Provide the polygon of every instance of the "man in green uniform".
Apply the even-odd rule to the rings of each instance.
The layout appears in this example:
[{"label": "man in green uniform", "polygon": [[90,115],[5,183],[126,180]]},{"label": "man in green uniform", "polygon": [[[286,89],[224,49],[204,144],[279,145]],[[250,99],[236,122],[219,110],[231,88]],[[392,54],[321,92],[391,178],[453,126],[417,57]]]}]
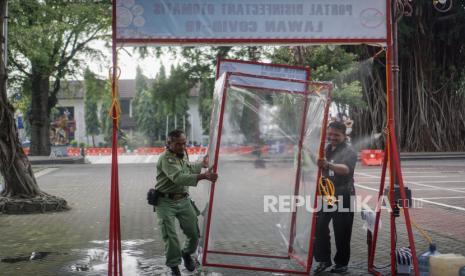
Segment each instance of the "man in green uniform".
[{"label": "man in green uniform", "polygon": [[[186,147],[186,136],[183,130],[172,130],[168,135],[167,144],[167,149],[160,157],[157,164],[157,171],[156,184],[155,188],[160,194],[158,201],[157,210],[158,221],[165,246],[166,265],[171,268],[172,275],[176,276],[181,275],[178,265],[181,263],[181,257],[184,261],[184,265],[188,271],[193,271],[196,267],[196,262],[192,259],[191,254],[195,252],[198,245],[199,237],[198,221],[197,218],[198,213],[189,197],[188,190],[188,186],[196,186],[199,180],[208,180],[214,182],[217,178],[217,174],[209,171],[201,174],[201,168],[208,168],[208,156],[205,157],[202,162],[194,163],[190,163],[185,153]],[[186,236],[185,244],[181,250],[175,227],[175,218],[177,218],[183,232]]]}]

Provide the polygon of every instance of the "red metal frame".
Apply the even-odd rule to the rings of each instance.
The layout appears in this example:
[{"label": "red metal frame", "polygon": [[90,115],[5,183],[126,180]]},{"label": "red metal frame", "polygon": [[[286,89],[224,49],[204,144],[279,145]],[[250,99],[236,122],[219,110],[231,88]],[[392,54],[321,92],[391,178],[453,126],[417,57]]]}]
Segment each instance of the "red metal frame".
[{"label": "red metal frame", "polygon": [[[325,154],[324,150],[325,148],[325,144],[327,128],[328,114],[332,99],[332,90],[334,86],[330,85],[328,95],[328,101],[324,115],[321,136],[320,140],[319,155],[319,159],[324,158]],[[309,242],[308,263],[308,270],[310,270],[312,266],[313,260],[314,240],[315,236],[316,218],[317,220],[316,212],[314,212],[312,219],[311,233]],[[319,183],[318,183],[322,173],[320,168],[317,175],[317,184],[316,182],[317,188],[315,189],[313,209],[317,210],[318,199],[319,191],[318,187]]]},{"label": "red metal frame", "polygon": [[[108,275],[118,276],[123,275],[122,270],[121,242],[120,221],[119,189],[118,176],[118,156],[117,151],[118,147],[117,145],[118,137],[117,135],[118,123],[116,106],[112,106],[112,154],[111,179],[110,212],[109,235],[108,273]],[[115,97],[114,92],[116,91],[117,71],[117,61],[116,38],[116,4],[114,0],[112,8],[112,14],[113,18],[112,25],[112,63],[113,65],[111,75],[112,73],[112,97]]]},{"label": "red metal frame", "polygon": [[311,69],[308,67],[300,66],[296,66],[281,64],[275,64],[265,63],[253,61],[238,60],[230,59],[225,59],[217,58],[216,77],[217,80],[219,77],[219,71],[221,63],[222,62],[231,62],[248,64],[261,65],[273,67],[287,68],[301,70],[306,72],[306,80],[309,81],[311,77]]},{"label": "red metal frame", "polygon": [[[215,149],[215,157],[213,167],[213,172],[217,173],[218,163],[219,151],[221,139],[222,130],[223,122],[223,117],[225,105],[225,101],[227,96],[228,78],[226,76],[221,102],[219,122],[217,143]],[[209,204],[208,210],[207,221],[203,252],[202,259],[202,264],[206,265],[206,258],[208,251],[209,236],[211,223],[212,209],[213,202],[215,189],[215,185],[216,181],[211,184]]]},{"label": "red metal frame", "polygon": [[228,265],[213,263],[206,263],[205,266],[217,267],[226,268],[236,269],[247,270],[257,271],[285,273],[294,274],[306,275],[310,272],[306,271],[291,270],[281,269],[261,268],[252,267],[248,266],[234,265]]},{"label": "red metal frame", "polygon": [[217,254],[227,255],[242,256],[259,257],[266,258],[285,259],[290,259],[290,257],[288,256],[280,256],[261,254],[242,253],[235,252],[231,252],[214,250],[209,250],[207,251],[208,253]]},{"label": "red metal frame", "polygon": [[[227,268],[244,269],[260,271],[265,271],[289,273],[304,274],[309,274],[311,267],[311,259],[312,255],[310,250],[306,262],[301,259],[293,253],[292,245],[295,234],[296,212],[293,212],[291,227],[295,229],[291,231],[288,252],[288,257],[260,254],[245,253],[209,250],[208,249],[208,244],[213,206],[214,194],[214,184],[212,184],[210,194],[210,200],[207,218],[207,224],[203,251],[202,260],[202,264],[206,266],[214,266]],[[208,253],[216,254],[269,258],[282,259],[295,259],[304,269],[304,271],[292,270],[287,270],[247,266],[226,264],[211,263],[206,261]],[[308,83],[307,81],[249,74],[234,72],[227,72],[221,101],[218,131],[218,138],[215,147],[215,157],[213,169],[216,173],[218,168],[219,150],[221,142],[221,138],[226,97],[227,97],[227,89],[232,86],[237,87],[241,87],[252,88],[258,90],[270,90],[254,86],[231,84],[229,80],[231,76],[235,75],[239,76],[254,77],[262,79],[278,80],[282,81],[304,83]],[[325,113],[323,121],[322,140],[319,147],[324,147],[324,143],[328,113],[330,104],[328,100],[325,107]],[[304,112],[301,130],[301,137],[299,143],[300,150],[303,144],[304,127],[306,119],[306,112]],[[330,101],[332,85],[321,82],[312,82],[315,84],[328,87],[328,98]],[[299,172],[299,167],[296,174],[296,190],[293,192],[298,194],[298,188],[300,183]],[[292,91],[276,89],[274,92],[290,93],[297,93]],[[308,99],[305,100],[304,110],[308,110]],[[309,95],[316,92],[307,91],[302,94]],[[299,151],[298,163],[300,163],[301,151]],[[313,240],[310,235],[309,240]]]},{"label": "red metal frame", "polygon": [[[388,129],[387,151],[384,158],[382,177],[380,184],[379,197],[383,192],[388,161],[391,176],[396,169],[400,189],[401,199],[406,200],[396,138],[394,132],[394,123],[392,77],[392,49],[391,0],[386,0],[386,20],[387,38],[371,39],[358,38],[324,39],[293,38],[287,39],[214,39],[190,38],[182,39],[178,38],[132,39],[117,38],[116,31],[116,1],[113,1],[112,39],[113,69],[113,79],[116,80],[117,53],[116,45],[133,44],[182,45],[215,44],[220,45],[292,45],[315,44],[378,44],[387,45],[386,55],[387,59],[386,74]],[[119,231],[120,225],[120,220],[118,196],[118,163],[117,154],[112,155],[112,179],[110,221],[110,234],[108,275],[117,274],[118,269],[121,273],[121,239]],[[206,264],[206,257],[208,242],[208,236],[210,224],[215,183],[211,184],[210,203],[207,221],[207,235],[205,239],[205,249],[202,262],[206,265],[212,266],[258,270],[252,268],[232,265]],[[374,268],[374,258],[379,225],[380,210],[377,209],[375,229],[369,251],[368,271],[376,275],[380,275]],[[415,275],[419,275],[418,264],[411,226],[410,217],[408,209],[404,209],[404,213],[410,246],[412,254]],[[396,276],[395,265],[395,219],[391,213],[391,274]],[[225,98],[227,93],[224,93],[221,103],[220,123],[214,167],[216,173],[221,133]],[[311,237],[309,242],[308,265],[306,270],[310,270],[312,263],[314,230],[316,222],[316,216],[314,215],[312,221]],[[304,274],[309,273],[289,270],[276,270],[262,267],[262,271]],[[113,123],[114,143],[117,138],[116,131],[117,125],[114,118]],[[391,177],[389,194],[393,195],[393,177]],[[322,137],[325,137],[326,125],[322,130]],[[314,209],[317,207],[317,199],[315,195]],[[115,143],[112,148],[116,154]],[[394,204],[392,195],[390,205]],[[115,89],[115,81],[111,87]],[[321,149],[320,144],[320,157],[322,156]]]},{"label": "red metal frame", "polygon": [[304,268],[306,272],[309,272],[309,269],[308,262],[306,262],[303,260],[298,256],[292,253],[288,253],[289,257],[294,259],[295,260]]},{"label": "red metal frame", "polygon": [[[382,168],[382,173],[380,181],[380,187],[378,193],[378,198],[377,205],[375,210],[376,214],[375,220],[374,231],[372,234],[372,239],[368,247],[368,272],[369,272],[375,275],[381,275],[381,273],[377,271],[374,267],[374,261],[378,234],[381,211],[380,201],[383,194],[384,189],[385,185],[385,179],[388,160],[388,154],[385,154],[383,159]],[[367,235],[370,233],[367,231]]]},{"label": "red metal frame", "polygon": [[[299,141],[298,164],[296,175],[294,195],[298,195],[298,192],[300,188],[300,181],[301,159],[301,150],[302,150],[306,119],[306,115],[308,110],[308,98],[305,98],[304,113],[304,117],[302,121],[301,130],[301,140]],[[331,99],[332,85],[329,84],[313,82],[315,84],[319,84],[328,87],[328,101],[325,107],[324,116],[322,126],[322,134],[320,140],[320,159],[323,155],[321,153],[324,149],[324,145],[326,138],[326,127],[328,116],[329,108],[331,103]],[[288,254],[295,257],[293,253],[293,245],[295,237],[296,218],[297,214],[295,210],[292,214],[290,234],[290,239],[289,243]],[[308,256],[307,264],[309,263],[311,264],[312,255]],[[318,187],[318,180],[320,177],[320,170],[318,173],[316,186]],[[307,91],[307,95],[311,93],[310,91]],[[313,214],[313,218],[317,215]],[[314,227],[313,223],[311,227]],[[311,237],[314,235],[312,233]]]},{"label": "red metal frame", "polygon": [[167,45],[165,46],[181,45],[185,46],[202,44],[205,45],[213,44],[218,45],[235,45],[235,44],[244,46],[249,45],[292,45],[315,44],[386,44],[387,40],[383,38],[375,39],[354,38],[350,39],[343,38],[337,39],[308,39],[304,38],[296,39],[259,39],[261,38],[253,39],[213,39],[171,38],[149,39],[130,39],[120,38],[116,41],[122,46],[145,44],[143,45]]},{"label": "red metal frame", "polygon": [[[398,182],[402,201],[406,203],[406,195],[404,190],[404,186],[396,137],[395,133],[394,112],[394,104],[393,106],[394,93],[392,79],[392,64],[393,60],[392,49],[392,27],[391,4],[391,0],[386,0],[387,41],[386,58],[386,82],[387,104],[387,115],[388,119],[387,126],[388,135],[387,144],[387,151],[384,158],[378,198],[378,205],[380,204],[379,199],[383,194],[387,165],[389,161],[390,182],[389,193],[389,204],[392,211],[396,203],[394,201],[394,186],[395,180],[393,176],[395,170]],[[368,271],[376,276],[381,274],[374,267],[374,259],[376,251],[376,244],[379,230],[380,206],[377,205],[375,226],[371,248],[369,249],[368,264]],[[411,227],[410,215],[408,208],[403,208],[410,249],[412,253],[413,265],[415,275],[420,275],[413,234]],[[391,251],[391,275],[396,275],[396,259],[395,255],[396,245],[396,227],[394,214],[391,210],[390,217],[390,229]]]}]

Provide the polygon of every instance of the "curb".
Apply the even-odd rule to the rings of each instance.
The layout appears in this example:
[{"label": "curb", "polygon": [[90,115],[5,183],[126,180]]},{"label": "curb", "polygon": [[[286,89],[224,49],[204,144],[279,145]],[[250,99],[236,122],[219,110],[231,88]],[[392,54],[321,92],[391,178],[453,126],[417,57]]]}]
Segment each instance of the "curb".
[{"label": "curb", "polygon": [[465,152],[436,152],[438,153],[433,152],[415,153],[405,152],[400,154],[400,159],[403,160],[424,160],[428,159],[441,160],[450,160],[465,159]]},{"label": "curb", "polygon": [[60,157],[52,158],[40,156],[29,156],[28,158],[31,164],[34,165],[39,165],[60,164],[85,164],[85,158],[81,156],[82,157]]}]

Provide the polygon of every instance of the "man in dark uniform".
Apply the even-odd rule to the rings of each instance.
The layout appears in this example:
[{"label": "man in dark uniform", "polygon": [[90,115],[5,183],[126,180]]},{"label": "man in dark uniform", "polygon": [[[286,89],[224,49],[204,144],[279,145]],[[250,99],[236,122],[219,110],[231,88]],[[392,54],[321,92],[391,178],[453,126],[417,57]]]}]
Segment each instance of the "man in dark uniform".
[{"label": "man in dark uniform", "polygon": [[[217,178],[217,174],[209,171],[201,174],[201,168],[208,168],[208,156],[205,157],[202,162],[194,163],[190,163],[185,153],[186,147],[186,134],[181,130],[173,130],[168,134],[167,145],[167,149],[159,158],[157,165],[156,189],[160,195],[158,200],[157,211],[158,221],[165,246],[166,265],[170,267],[173,275],[177,276],[181,275],[178,266],[183,258],[184,264],[187,270],[194,271],[197,263],[192,259],[191,254],[195,252],[198,245],[199,237],[198,221],[197,218],[198,212],[189,197],[188,190],[188,186],[196,186],[199,180],[208,180],[214,182]],[[186,236],[185,244],[181,250],[178,238],[176,233],[175,218],[179,221],[181,229]]]},{"label": "man in dark uniform", "polygon": [[344,123],[336,121],[331,123],[328,128],[327,136],[330,143],[325,150],[325,158],[318,160],[318,165],[323,171],[323,176],[331,180],[334,184],[335,196],[339,201],[335,202],[337,208],[336,211],[326,211],[323,209],[318,212],[316,226],[314,252],[315,260],[319,262],[314,270],[315,274],[324,271],[332,265],[329,223],[332,220],[337,251],[334,258],[335,265],[330,272],[335,273],[347,273],[350,256],[350,244],[354,214],[353,210],[347,211],[351,206],[351,196],[355,196],[354,181],[353,176],[358,154],[346,143],[346,127]]}]

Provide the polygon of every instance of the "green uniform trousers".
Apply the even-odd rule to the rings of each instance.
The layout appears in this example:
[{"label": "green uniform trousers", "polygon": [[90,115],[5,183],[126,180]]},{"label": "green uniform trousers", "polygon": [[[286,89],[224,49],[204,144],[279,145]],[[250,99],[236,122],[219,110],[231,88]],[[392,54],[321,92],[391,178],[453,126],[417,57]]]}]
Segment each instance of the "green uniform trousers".
[{"label": "green uniform trousers", "polygon": [[[181,264],[181,257],[182,253],[186,253],[191,254],[195,252],[197,248],[199,240],[199,232],[197,215],[190,199],[186,197],[186,198],[177,201],[166,198],[159,198],[158,205],[156,211],[158,218],[158,223],[160,227],[165,246],[166,266],[173,267]],[[175,222],[175,218],[178,219],[181,228],[186,237],[185,243],[181,252],[179,240],[176,231]]]}]

